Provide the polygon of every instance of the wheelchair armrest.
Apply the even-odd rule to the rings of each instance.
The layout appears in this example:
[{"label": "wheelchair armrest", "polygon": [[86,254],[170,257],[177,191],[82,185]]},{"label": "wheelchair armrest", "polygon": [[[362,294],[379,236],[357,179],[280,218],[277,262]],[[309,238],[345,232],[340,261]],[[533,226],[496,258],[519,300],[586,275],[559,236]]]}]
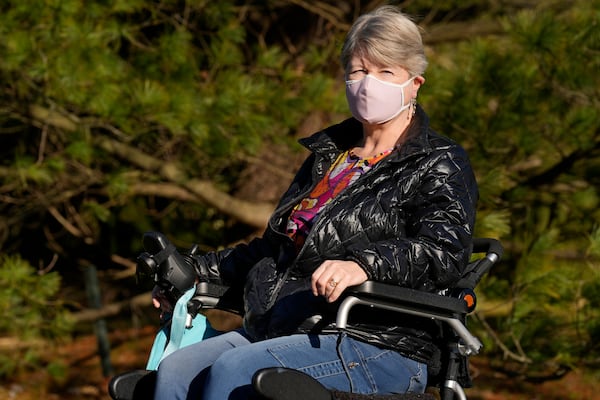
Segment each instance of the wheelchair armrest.
[{"label": "wheelchair armrest", "polygon": [[198,308],[205,309],[210,309],[216,307],[222,295],[227,291],[228,287],[223,285],[207,282],[199,282],[197,285],[196,292],[191,300],[198,303]]},{"label": "wheelchair armrest", "polygon": [[361,296],[364,298],[369,298],[392,301],[398,304],[404,304],[410,306],[414,306],[427,311],[451,314],[466,314],[469,310],[464,300],[434,293],[430,293],[390,284],[373,281],[367,281],[360,285],[348,288],[345,293]]},{"label": "wheelchair armrest", "polygon": [[241,327],[242,313],[241,305],[232,300],[228,293],[229,287],[220,284],[208,282],[199,282],[193,297],[188,302],[188,319],[185,325],[191,325],[193,320],[198,313],[202,313],[208,320],[213,329],[224,332],[233,330]]},{"label": "wheelchair armrest", "polygon": [[465,355],[477,354],[482,346],[481,342],[467,330],[463,322],[464,317],[468,314],[468,306],[464,300],[436,294],[424,292],[404,287],[372,281],[368,281],[363,284],[346,289],[347,295],[338,308],[336,326],[341,329],[346,329],[350,311],[356,305],[365,305],[371,307],[433,319],[447,323],[463,341],[465,346],[464,351]]}]

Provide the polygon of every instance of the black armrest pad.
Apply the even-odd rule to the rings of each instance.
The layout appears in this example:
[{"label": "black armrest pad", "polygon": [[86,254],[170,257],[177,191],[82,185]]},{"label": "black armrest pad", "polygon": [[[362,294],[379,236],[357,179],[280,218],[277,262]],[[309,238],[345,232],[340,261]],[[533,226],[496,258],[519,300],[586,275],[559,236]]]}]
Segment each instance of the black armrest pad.
[{"label": "black armrest pad", "polygon": [[208,297],[212,297],[219,298],[227,291],[229,287],[224,285],[208,282],[199,282],[196,289],[196,294],[200,294]]},{"label": "black armrest pad", "polygon": [[468,310],[467,303],[463,300],[438,294],[425,292],[399,286],[372,281],[368,281],[360,285],[347,288],[346,293],[354,295],[360,298],[372,298],[411,306],[434,311],[440,311],[446,313],[452,313],[467,314]]}]

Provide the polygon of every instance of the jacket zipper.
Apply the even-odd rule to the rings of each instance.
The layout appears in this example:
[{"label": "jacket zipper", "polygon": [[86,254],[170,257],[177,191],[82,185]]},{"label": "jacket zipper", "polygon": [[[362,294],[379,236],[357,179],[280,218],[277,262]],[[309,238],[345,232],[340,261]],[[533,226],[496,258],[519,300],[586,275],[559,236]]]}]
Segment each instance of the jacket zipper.
[{"label": "jacket zipper", "polygon": [[[267,309],[270,309],[275,303],[278,298],[279,294],[291,271],[296,263],[297,258],[303,252],[304,246],[303,246],[294,260],[285,270],[283,274],[279,278],[272,292],[268,303],[267,304]],[[324,177],[318,177],[318,174],[311,170],[312,176],[312,185],[303,192],[295,197],[279,209],[284,210],[296,204],[312,191],[320,179]],[[272,222],[270,219],[269,224],[273,231],[280,232],[277,230],[273,229]],[[319,160],[315,160],[315,164],[320,161]],[[331,159],[330,163],[334,162]],[[313,230],[311,228],[311,233]],[[309,234],[310,237],[310,231]]]}]

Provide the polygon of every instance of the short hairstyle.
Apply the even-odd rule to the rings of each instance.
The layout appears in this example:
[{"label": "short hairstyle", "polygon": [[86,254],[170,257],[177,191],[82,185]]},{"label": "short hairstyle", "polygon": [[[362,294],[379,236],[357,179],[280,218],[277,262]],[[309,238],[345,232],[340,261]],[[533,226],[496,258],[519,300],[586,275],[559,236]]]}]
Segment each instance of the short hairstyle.
[{"label": "short hairstyle", "polygon": [[399,7],[388,5],[380,7],[369,13],[361,15],[354,23],[347,35],[341,51],[341,60],[342,66],[346,70],[352,57],[356,56],[363,57],[376,64],[392,66],[400,66],[408,71],[411,76],[418,76],[424,73],[428,63],[426,58],[420,29],[407,14],[401,12]]}]

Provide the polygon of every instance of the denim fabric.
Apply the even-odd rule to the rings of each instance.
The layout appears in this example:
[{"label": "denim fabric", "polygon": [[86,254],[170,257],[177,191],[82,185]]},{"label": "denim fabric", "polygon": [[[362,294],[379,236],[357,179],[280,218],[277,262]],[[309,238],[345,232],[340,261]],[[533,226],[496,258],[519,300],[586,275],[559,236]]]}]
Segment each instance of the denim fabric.
[{"label": "denim fabric", "polygon": [[241,332],[233,331],[206,339],[174,352],[161,361],[158,367],[157,380],[154,400],[200,399],[206,376],[210,366],[227,350],[247,345],[251,343]]},{"label": "denim fabric", "polygon": [[252,343],[240,332],[231,332],[198,343],[175,352],[163,360],[158,370],[156,400],[171,399],[202,399],[207,400],[248,399],[252,394],[251,384],[252,376],[258,369],[268,367],[287,367],[300,370],[316,378],[327,388],[365,394],[386,393],[423,392],[426,386],[427,374],[425,365],[406,358],[395,352],[357,341],[344,335],[293,335]]}]

